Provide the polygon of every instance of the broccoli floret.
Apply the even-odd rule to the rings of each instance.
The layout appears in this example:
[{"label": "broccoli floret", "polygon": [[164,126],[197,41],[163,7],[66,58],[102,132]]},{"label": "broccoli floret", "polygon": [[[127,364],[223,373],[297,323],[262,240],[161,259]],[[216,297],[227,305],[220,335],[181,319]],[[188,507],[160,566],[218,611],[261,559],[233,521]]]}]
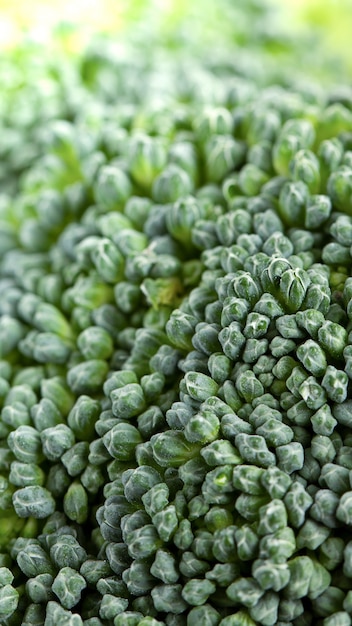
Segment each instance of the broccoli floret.
[{"label": "broccoli floret", "polygon": [[34,113],[23,134],[23,156],[18,163],[0,146],[9,180],[0,204],[0,622],[6,626],[26,625],[109,626],[239,626],[307,625],[350,626],[352,612],[352,385],[352,218],[351,97],[289,83],[287,75],[274,87],[270,75],[260,78],[248,62],[248,78],[241,67],[195,61],[181,77],[179,63],[167,54],[157,77],[153,62],[130,64],[108,47],[84,55],[72,75],[78,95],[41,120]]}]

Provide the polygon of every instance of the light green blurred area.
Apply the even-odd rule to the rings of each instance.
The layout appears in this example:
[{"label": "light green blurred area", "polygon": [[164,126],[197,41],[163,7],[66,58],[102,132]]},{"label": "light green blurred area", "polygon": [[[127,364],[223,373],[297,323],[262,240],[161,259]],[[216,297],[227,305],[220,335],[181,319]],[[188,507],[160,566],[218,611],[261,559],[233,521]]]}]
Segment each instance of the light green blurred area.
[{"label": "light green blurred area", "polygon": [[[350,52],[350,43],[352,28],[352,0],[194,0],[190,2],[186,0],[73,0],[0,0],[0,50],[7,50],[23,42],[24,38],[49,46],[58,46],[72,52],[80,51],[96,33],[112,33],[116,38],[140,36],[152,45],[158,39],[169,46],[182,47],[182,38],[193,43],[198,50],[212,52],[212,47],[225,47],[230,42],[244,47],[260,45],[269,55],[285,60],[285,53],[294,51],[296,64],[308,70],[319,67],[313,74],[324,74],[325,56],[329,67],[330,76],[352,73],[352,56]],[[262,37],[256,37],[259,30]]]}]

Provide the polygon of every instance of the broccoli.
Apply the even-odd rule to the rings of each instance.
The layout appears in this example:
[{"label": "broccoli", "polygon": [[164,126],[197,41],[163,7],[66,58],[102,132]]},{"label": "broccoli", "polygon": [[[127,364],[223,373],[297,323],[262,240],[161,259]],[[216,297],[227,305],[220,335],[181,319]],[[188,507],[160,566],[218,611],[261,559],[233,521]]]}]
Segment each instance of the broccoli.
[{"label": "broccoli", "polygon": [[[184,83],[176,64],[159,101],[144,102],[144,90],[156,77],[146,64],[142,82],[131,83],[130,68],[107,54],[83,58],[74,78],[80,97],[69,112],[59,109],[49,118],[44,132],[35,116],[29,135],[37,138],[0,200],[0,623],[6,626],[285,626],[350,626],[352,618],[352,199],[352,94],[296,86],[264,84],[233,69],[196,65]],[[111,92],[102,85],[117,71],[124,89]]]}]

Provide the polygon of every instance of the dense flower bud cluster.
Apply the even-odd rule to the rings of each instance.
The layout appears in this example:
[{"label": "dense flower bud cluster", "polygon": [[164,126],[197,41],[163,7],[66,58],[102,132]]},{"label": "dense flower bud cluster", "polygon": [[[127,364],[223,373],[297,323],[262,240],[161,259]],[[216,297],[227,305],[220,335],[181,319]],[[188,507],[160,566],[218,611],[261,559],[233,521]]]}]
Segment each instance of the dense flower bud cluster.
[{"label": "dense flower bud cluster", "polygon": [[[130,86],[122,63],[112,67],[125,77],[125,94],[115,107],[102,93],[90,94],[87,109],[48,123],[45,137],[31,154],[22,176],[0,199],[0,319],[0,620],[4,626],[285,626],[350,626],[352,615],[352,303],[352,143],[352,97],[276,86],[257,87],[255,81],[215,68],[194,67],[194,83],[178,81],[149,106],[141,106],[143,84]],[[86,59],[84,70],[110,76],[105,60]],[[197,92],[200,78],[207,88]]]}]

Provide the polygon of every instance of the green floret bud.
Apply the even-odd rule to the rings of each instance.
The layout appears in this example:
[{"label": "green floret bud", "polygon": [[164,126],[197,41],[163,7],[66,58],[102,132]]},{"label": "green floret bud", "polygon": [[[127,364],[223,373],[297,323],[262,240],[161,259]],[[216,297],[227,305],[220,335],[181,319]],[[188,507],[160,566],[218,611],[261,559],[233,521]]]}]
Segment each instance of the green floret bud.
[{"label": "green floret bud", "polygon": [[187,605],[182,596],[182,586],[178,583],[173,585],[160,585],[155,587],[151,590],[151,594],[154,606],[157,611],[175,614],[181,614],[187,609]]},{"label": "green floret bud", "polygon": [[285,445],[280,445],[276,450],[276,454],[278,461],[278,467],[289,474],[302,469],[304,462],[304,450],[302,444],[298,442],[292,442]]},{"label": "green floret bud", "polygon": [[262,170],[257,166],[251,163],[248,163],[242,167],[240,172],[238,181],[242,192],[248,196],[255,196],[259,194],[262,187],[269,179],[268,174]]},{"label": "green floret bud", "polygon": [[166,325],[166,331],[168,338],[173,345],[181,350],[192,350],[192,344],[191,340],[194,334],[195,328],[198,321],[194,316],[177,309],[172,312],[169,320]]},{"label": "green floret bud", "polygon": [[259,547],[259,555],[261,559],[267,559],[275,563],[282,563],[292,556],[296,550],[296,538],[293,530],[289,527],[286,526],[271,534],[264,535],[260,540]]},{"label": "green floret bud", "polygon": [[124,260],[123,256],[114,243],[107,238],[101,238],[92,249],[91,253],[91,257],[99,276],[108,283],[116,283],[124,277]]},{"label": "green floret bud", "polygon": [[297,536],[297,545],[298,549],[306,548],[311,550],[315,550],[326,541],[330,534],[330,529],[320,524],[313,520],[306,520],[306,521],[301,528]]},{"label": "green floret bud", "polygon": [[297,311],[301,306],[304,300],[311,281],[307,273],[303,270],[299,268],[294,269],[289,269],[282,274],[279,287],[281,296],[286,307],[292,311]]},{"label": "green floret bud", "polygon": [[149,187],[155,178],[160,172],[166,164],[166,151],[162,141],[156,137],[152,137],[139,133],[132,137],[130,144],[128,153],[129,161],[129,169],[132,177],[137,183],[143,187]]},{"label": "green floret bud", "polygon": [[333,358],[342,358],[343,351],[347,344],[347,338],[348,334],[345,328],[340,325],[333,322],[327,320],[320,328],[318,332],[318,338],[321,345]]},{"label": "green floret bud", "polygon": [[73,613],[70,611],[65,609],[60,605],[54,601],[49,601],[47,606],[44,625],[47,626],[51,623],[59,624],[61,626],[61,624],[72,626],[83,626],[83,621],[81,617],[78,613]]},{"label": "green floret bud", "polygon": [[309,583],[308,598],[313,599],[318,598],[329,586],[331,582],[331,575],[316,559],[312,560],[313,566],[313,573],[310,579]]},{"label": "green floret bud", "polygon": [[174,163],[179,166],[187,172],[192,180],[197,181],[198,179],[198,157],[197,152],[194,145],[189,141],[175,141],[170,147],[168,153],[168,160],[170,163]]},{"label": "green floret bud", "polygon": [[218,390],[218,384],[210,377],[198,372],[187,372],[184,378],[188,394],[195,400],[202,402],[211,396],[215,396]]},{"label": "green floret bud", "polygon": [[199,200],[192,196],[188,196],[176,201],[170,208],[166,215],[166,222],[167,228],[172,237],[179,241],[184,246],[188,248],[193,247],[192,240],[192,229],[197,220],[201,219],[206,217],[206,210],[204,205]]},{"label": "green floret bud", "polygon": [[337,421],[341,425],[349,427],[351,422],[352,400],[347,400],[341,404],[334,405],[332,408],[332,412],[333,416]]},{"label": "green floret bud", "polygon": [[41,383],[41,391],[42,399],[50,400],[59,412],[64,416],[68,414],[74,403],[74,396],[62,378],[58,376],[53,376],[55,377],[44,379]]},{"label": "green floret bud", "polygon": [[[300,400],[294,404],[291,401],[287,410],[287,417],[295,426],[300,427],[304,427],[308,426],[312,414],[312,410],[308,408],[304,400]],[[298,397],[299,391],[302,379],[304,380],[303,376],[301,377],[296,374],[296,380],[292,380],[292,375],[288,380],[287,386],[297,398]],[[297,384],[297,387],[294,385]]]},{"label": "green floret bud", "polygon": [[323,404],[314,415],[310,417],[313,430],[317,435],[330,436],[334,429],[337,424],[337,421],[332,415],[330,406],[327,404]]},{"label": "green floret bud", "polygon": [[105,360],[110,357],[113,351],[113,342],[111,337],[105,329],[97,326],[92,326],[86,329],[77,337],[77,346],[86,360],[97,359]]},{"label": "green floret bud", "polygon": [[246,321],[246,324],[243,332],[246,338],[253,338],[258,339],[265,336],[268,330],[270,322],[270,318],[268,316],[254,312],[248,314]]},{"label": "green floret bud", "polygon": [[293,431],[290,427],[285,424],[278,422],[278,419],[271,418],[266,420],[263,424],[256,429],[256,435],[263,436],[266,442],[269,447],[275,447],[287,444],[291,442],[294,437]]},{"label": "green floret bud", "polygon": [[18,461],[25,463],[40,463],[43,457],[40,434],[31,426],[24,425],[19,427],[10,433],[7,439],[8,445]]},{"label": "green floret bud", "polygon": [[259,520],[258,533],[261,535],[271,534],[276,532],[276,531],[286,527],[287,523],[287,515],[284,503],[280,500],[274,499],[268,504],[263,506],[259,511]]},{"label": "green floret bud", "polygon": [[184,435],[189,442],[196,443],[200,443],[204,444],[213,441],[217,438],[220,426],[220,422],[219,419],[213,411],[205,409],[196,414],[191,417],[186,425],[184,432]]},{"label": "green floret bud", "polygon": [[170,541],[171,537],[175,532],[178,526],[178,520],[175,507],[174,505],[170,505],[165,508],[157,513],[153,516],[152,521],[161,539],[165,542]]},{"label": "green floret bud", "polygon": [[289,569],[287,563],[274,563],[269,560],[257,559],[259,560],[254,561],[252,568],[253,577],[257,580],[261,588],[266,591],[267,590],[272,589],[277,592],[286,586],[290,577]]},{"label": "green floret bud", "polygon": [[73,446],[62,455],[61,461],[66,468],[69,475],[72,476],[77,476],[82,473],[88,464],[89,446],[88,442],[84,441],[81,441]]},{"label": "green floret bud", "polygon": [[218,183],[222,181],[226,175],[243,163],[245,154],[245,147],[242,141],[238,141],[229,135],[213,135],[209,140],[205,146],[206,152],[206,161],[205,165],[207,181]]},{"label": "green floret bud", "polygon": [[228,494],[233,491],[232,478],[232,465],[223,465],[218,467],[217,467],[206,474],[205,480],[202,486],[202,493],[207,504],[217,504],[226,503],[229,501]]},{"label": "green floret bud", "polygon": [[231,282],[228,289],[229,296],[233,293],[236,297],[245,299],[252,306],[259,298],[262,292],[258,281],[254,279],[250,272],[246,271],[237,271]]},{"label": "green floret bud", "polygon": [[153,455],[157,463],[162,467],[179,467],[187,461],[197,455],[199,449],[197,445],[194,445],[193,440],[190,443],[181,432],[175,431],[166,431],[166,432],[154,435],[151,439],[153,450]]},{"label": "green floret bud", "polygon": [[67,320],[63,314],[58,308],[51,304],[43,302],[40,302],[36,308],[34,316],[33,322],[37,329],[45,333],[53,333],[64,339],[68,339],[72,338],[72,330]]},{"label": "green floret bud", "polygon": [[150,569],[151,574],[157,578],[159,578],[165,584],[172,584],[176,583],[179,578],[179,573],[176,559],[170,552],[164,549],[159,549],[156,553],[154,561]]},{"label": "green floret bud", "polygon": [[184,519],[180,521],[178,528],[175,533],[173,539],[174,544],[181,550],[186,550],[193,544],[194,536],[192,530],[190,521],[188,519]]},{"label": "green floret bud", "polygon": [[265,468],[276,464],[275,456],[268,448],[264,437],[257,435],[248,435],[244,433],[241,433],[235,436],[235,443],[243,460],[247,463],[257,465]]},{"label": "green floret bud", "polygon": [[299,527],[304,523],[306,512],[313,502],[312,498],[305,490],[302,484],[297,482],[292,483],[283,499],[285,504],[289,522],[291,526]]},{"label": "green floret bud", "polygon": [[5,584],[0,587],[0,616],[1,620],[6,620],[12,616],[15,612],[17,608],[20,597],[18,591],[10,584]]},{"label": "green floret bud", "polygon": [[59,599],[63,607],[67,609],[70,609],[77,605],[80,600],[82,591],[86,586],[86,580],[78,572],[70,567],[64,567],[59,572],[55,578],[52,585],[52,590]]},{"label": "green floret bud", "polygon": [[295,318],[299,327],[307,331],[310,336],[315,340],[318,338],[318,332],[321,327],[325,322],[325,318],[321,312],[314,309],[307,309],[303,311],[297,311]]},{"label": "green floret bud", "polygon": [[[250,305],[245,299],[239,298],[230,297],[226,297],[223,303],[223,307],[221,313],[221,325],[223,328],[232,324],[230,323],[234,323],[233,327],[234,331],[236,328],[240,329],[239,324],[244,323],[250,310]],[[221,343],[220,336],[219,338]],[[238,323],[236,326],[236,322]]]},{"label": "green floret bud", "polygon": [[314,568],[312,560],[306,556],[298,556],[288,561],[288,565],[290,570],[290,579],[285,591],[285,595],[290,599],[295,599],[304,598],[307,594],[309,589],[310,581],[314,573]]},{"label": "green floret bud", "polygon": [[299,388],[299,392],[305,402],[309,408],[314,410],[318,409],[324,405],[327,397],[325,392],[323,382],[322,387],[312,375],[304,380]]},{"label": "green floret bud", "polygon": [[125,496],[129,502],[134,503],[140,502],[143,495],[151,488],[155,485],[162,482],[161,476],[157,470],[150,466],[146,465],[142,465],[134,469],[129,469],[124,472],[122,476],[122,480],[124,487],[124,492]]},{"label": "green floret bud", "polygon": [[280,193],[279,202],[279,214],[284,223],[290,226],[304,225],[305,211],[309,196],[309,191],[307,185],[301,181],[289,182],[285,183]]},{"label": "green floret bud", "polygon": [[88,497],[83,485],[79,482],[73,482],[69,487],[64,497],[63,504],[64,511],[68,518],[80,524],[84,523],[87,519],[88,515]]},{"label": "green floret bud", "polygon": [[261,397],[264,393],[264,387],[251,370],[246,371],[241,373],[236,377],[236,388],[240,396],[242,396],[246,402],[252,402],[256,398]]},{"label": "green floret bud", "polygon": [[335,242],[331,242],[326,244],[323,249],[322,260],[328,265],[348,265],[350,262],[350,251],[349,247],[340,244]]},{"label": "green floret bud", "polygon": [[269,626],[274,626],[277,622],[278,611],[279,601],[279,595],[276,593],[271,591],[267,591],[262,598],[259,599],[257,605],[249,609],[250,616],[255,620],[261,621]]},{"label": "green floret bud", "polygon": [[25,334],[25,330],[22,324],[17,320],[7,315],[2,315],[0,319],[0,358],[3,358],[12,352],[16,347]]},{"label": "green floret bud", "polygon": [[219,340],[222,346],[223,351],[227,357],[235,361],[237,360],[246,341],[246,339],[242,333],[241,327],[237,321],[233,321],[219,333]]},{"label": "green floret bud", "polygon": [[233,469],[233,474],[232,478],[235,489],[245,493],[256,495],[263,494],[263,488],[261,483],[261,479],[263,476],[265,470],[254,465],[249,465],[241,464]]},{"label": "green floret bud", "polygon": [[74,393],[78,395],[81,394],[95,393],[101,389],[108,372],[109,368],[107,363],[100,359],[90,359],[71,368],[67,375],[67,380],[68,384]]},{"label": "green floret bud", "polygon": [[323,350],[318,343],[313,340],[309,339],[298,347],[297,352],[297,356],[302,363],[305,368],[315,376],[320,376],[324,375],[327,367],[327,363],[325,354]]},{"label": "green floret bud", "polygon": [[340,521],[347,525],[352,525],[352,491],[348,491],[342,495],[340,499],[339,504],[336,511],[336,518]]},{"label": "green floret bud", "polygon": [[327,187],[328,193],[334,206],[343,213],[348,215],[352,215],[351,193],[352,185],[352,171],[350,167],[346,165],[342,165],[333,172],[332,172],[328,180]]},{"label": "green floret bud", "polygon": [[322,465],[327,462],[328,463],[333,461],[336,455],[336,450],[333,444],[332,440],[325,436],[319,435],[315,435],[311,441],[311,452],[313,457]]},{"label": "green floret bud", "polygon": [[218,439],[200,450],[201,455],[209,466],[214,466],[226,464],[236,465],[242,462],[242,460],[237,451],[227,440],[220,440]]},{"label": "green floret bud", "polygon": [[118,307],[122,312],[127,313],[132,313],[139,305],[141,298],[140,286],[121,281],[114,286],[114,293],[115,301]]},{"label": "green floret bud", "polygon": [[323,626],[350,626],[351,624],[351,618],[348,612],[344,611],[335,611],[334,614],[327,617],[323,620]]},{"label": "green floret bud", "polygon": [[227,135],[232,133],[233,129],[233,117],[229,110],[223,107],[210,107],[194,119],[194,128],[197,138],[203,143],[205,142],[215,134],[218,135]]},{"label": "green floret bud", "polygon": [[274,167],[278,174],[285,176],[288,175],[290,162],[292,158],[300,149],[306,148],[310,148],[313,143],[315,138],[315,134],[313,126],[309,121],[302,119],[291,119],[284,124],[274,145],[273,154],[273,161]]},{"label": "green floret bud", "polygon": [[254,307],[253,310],[270,318],[270,320],[274,319],[283,315],[284,311],[279,303],[273,295],[269,293],[264,293],[257,302]]},{"label": "green floret bud", "polygon": [[258,550],[259,540],[258,536],[251,526],[244,524],[238,528],[235,532],[236,550],[237,550],[238,558],[242,561],[249,561],[255,558],[258,554]]},{"label": "green floret bud", "polygon": [[100,603],[99,614],[102,619],[109,620],[113,619],[117,615],[123,611],[128,607],[129,603],[126,598],[115,597],[113,594],[105,593]]},{"label": "green floret bud", "polygon": [[289,170],[294,181],[303,181],[307,186],[311,194],[318,193],[320,188],[320,179],[319,162],[313,151],[302,149],[295,154],[289,164]]},{"label": "green floret bud", "polygon": [[211,377],[216,383],[220,385],[226,381],[230,376],[232,365],[230,359],[225,355],[220,352],[215,352],[210,355],[207,364]]},{"label": "green floret bud", "polygon": [[263,286],[265,290],[277,292],[278,286],[279,288],[281,278],[286,271],[293,269],[290,263],[287,259],[278,257],[273,259],[269,259],[264,270],[261,275],[261,281]]},{"label": "green floret bud", "polygon": [[336,369],[333,365],[328,365],[326,371],[322,380],[322,386],[325,390],[330,400],[337,403],[342,403],[346,400],[348,391],[348,387],[349,379],[347,374],[343,371]]},{"label": "green floret bud", "polygon": [[348,468],[331,463],[325,463],[322,467],[319,482],[323,487],[327,487],[337,494],[342,494],[345,492],[349,491],[350,486],[349,475],[349,470]]},{"label": "green floret bud", "polygon": [[0,566],[0,587],[1,587],[5,585],[11,585],[14,579],[14,576],[11,571],[6,567],[2,566],[1,568]]},{"label": "green floret bud", "polygon": [[67,423],[76,438],[86,440],[91,440],[95,433],[95,427],[100,411],[100,403],[86,395],[80,395],[68,416]]},{"label": "green floret bud", "polygon": [[271,234],[266,240],[263,245],[262,251],[270,257],[274,256],[288,258],[293,254],[294,248],[292,243],[289,238],[284,235],[283,233],[278,231]]},{"label": "green floret bud", "polygon": [[81,546],[76,538],[70,534],[63,533],[56,537],[50,548],[50,558],[55,565],[60,569],[67,566],[71,567],[76,570],[79,570],[82,564],[87,558],[87,554],[84,548]]},{"label": "green floret bud", "polygon": [[264,592],[258,583],[254,578],[239,578],[234,582],[227,588],[226,593],[230,600],[236,603],[239,603],[249,608],[254,607],[262,596]]},{"label": "green floret bud", "polygon": [[128,423],[119,423],[106,433],[103,438],[104,444],[112,457],[121,461],[126,461],[134,458],[136,446],[142,442],[142,438],[137,428]]},{"label": "green floret bud", "polygon": [[329,196],[320,194],[318,195],[316,194],[311,196],[306,206],[304,226],[308,229],[318,229],[327,221],[330,216],[332,209],[332,204]]},{"label": "green floret bud", "polygon": [[345,246],[351,246],[352,242],[352,221],[350,216],[341,215],[330,225],[330,231],[331,235],[335,238],[338,243]]},{"label": "green floret bud", "polygon": [[[237,241],[242,234],[252,233],[252,218],[248,211],[237,207],[236,210],[220,215],[216,223],[216,234],[221,244],[227,248],[219,249],[220,255],[223,259],[228,255],[237,255],[240,267],[236,269],[241,269],[243,263],[248,256],[248,252],[245,248],[240,246]],[[222,265],[224,261],[220,259]]]},{"label": "green floret bud", "polygon": [[46,574],[53,575],[54,569],[49,557],[42,547],[38,543],[34,542],[35,543],[27,543],[21,549],[21,545],[16,557],[18,566],[21,570],[28,578],[32,578],[38,575],[44,575]]},{"label": "green floret bud", "polygon": [[[213,506],[206,513],[204,518],[205,524],[207,528],[210,532],[214,532],[221,529],[233,524],[233,517],[231,512],[218,506]],[[214,572],[214,579],[216,579],[216,575]],[[211,579],[210,575],[208,579]]]},{"label": "green floret bud", "polygon": [[220,613],[211,605],[206,603],[204,605],[192,608],[189,612],[187,618],[187,626],[197,626],[201,624],[205,626],[218,626],[220,622],[221,618]]},{"label": "green floret bud", "polygon": [[57,424],[59,425],[43,430],[40,434],[40,436],[43,452],[46,458],[52,461],[59,460],[64,452],[72,447],[75,442],[75,438],[74,434],[69,427],[64,424]]},{"label": "green floret bud", "polygon": [[47,332],[37,333],[33,338],[33,358],[40,363],[55,363],[62,364],[66,363],[71,353],[72,349],[71,345],[66,343],[55,334]]},{"label": "green floret bud", "polygon": [[115,416],[122,419],[129,419],[141,413],[146,407],[146,402],[142,387],[137,383],[130,383],[121,388],[113,389],[110,395],[112,402],[112,411]]},{"label": "green floret bud", "polygon": [[132,190],[131,184],[128,177],[124,171],[117,166],[111,165],[105,165],[100,168],[97,180],[94,186],[94,194],[97,202],[105,211],[119,210],[123,205],[131,194]]},{"label": "green floret bud", "polygon": [[155,201],[161,204],[178,201],[180,197],[189,195],[193,189],[193,183],[188,173],[176,164],[171,163],[167,165],[159,175],[154,179],[152,187],[152,196]]},{"label": "green floret bud", "polygon": [[47,517],[53,513],[56,507],[55,501],[49,491],[43,487],[38,485],[30,485],[16,491],[13,496],[13,505],[17,515],[22,518],[33,517],[37,519],[42,519]]},{"label": "green floret bud", "polygon": [[229,616],[223,618],[219,624],[219,626],[255,626],[255,622],[251,618],[246,611],[235,611],[237,612]]},{"label": "green floret bud", "polygon": [[[262,356],[267,352],[268,344],[267,339],[258,339],[260,340],[249,338],[251,339],[247,339],[243,353],[242,358],[245,363],[253,363],[257,362],[260,358]],[[261,383],[265,384],[261,379],[260,374],[258,378]]]},{"label": "green floret bud", "polygon": [[11,468],[9,477],[10,483],[18,487],[24,487],[32,485],[38,485],[43,486],[45,479],[45,475],[42,469],[38,465],[31,463],[27,463],[16,461],[11,462]]},{"label": "green floret bud", "polygon": [[216,585],[212,582],[206,579],[198,579],[194,578],[194,579],[187,581],[182,590],[182,597],[189,605],[194,606],[200,606],[204,604],[207,600],[210,595],[216,590]]}]

